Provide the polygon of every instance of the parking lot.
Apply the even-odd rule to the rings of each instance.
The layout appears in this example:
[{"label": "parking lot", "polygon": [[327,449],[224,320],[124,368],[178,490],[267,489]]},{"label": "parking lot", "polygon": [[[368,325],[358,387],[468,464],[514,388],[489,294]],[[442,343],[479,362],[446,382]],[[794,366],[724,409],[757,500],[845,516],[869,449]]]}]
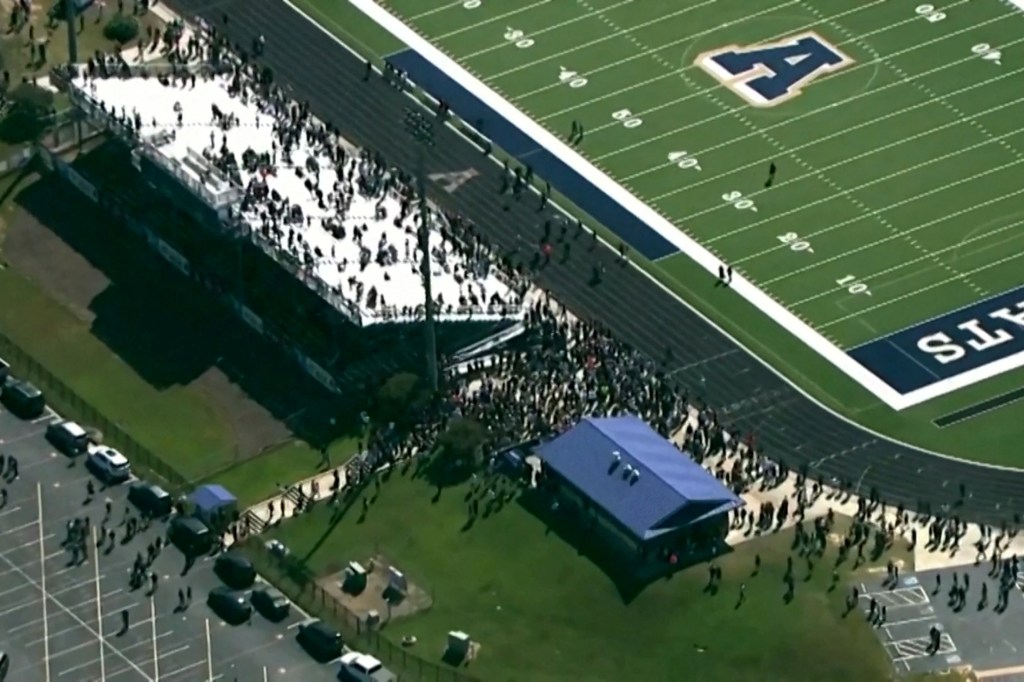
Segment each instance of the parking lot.
[{"label": "parking lot", "polygon": [[[295,642],[296,626],[307,618],[295,609],[286,621],[274,624],[255,613],[249,623],[234,627],[225,623],[204,604],[209,590],[221,583],[212,570],[213,558],[200,559],[186,573],[184,556],[174,547],[164,547],[150,569],[158,574],[157,588],[151,592],[148,584],[134,591],[129,584],[129,573],[136,556],[167,531],[163,523],[156,523],[125,542],[126,485],[104,490],[97,480],[93,499],[87,499],[87,483],[92,477],[84,467],[52,449],[42,435],[55,414],[27,423],[4,411],[0,412],[0,454],[18,459],[18,479],[0,482],[8,498],[0,509],[0,649],[12,657],[8,680],[43,681],[116,680],[120,682],[192,681],[335,680],[337,663],[318,664]],[[86,560],[73,565],[71,552],[63,547],[69,520],[86,515],[91,523]],[[115,542],[96,542],[102,528],[115,531]],[[180,608],[179,591],[192,590],[192,603]],[[113,510],[104,524],[107,500]]]}]

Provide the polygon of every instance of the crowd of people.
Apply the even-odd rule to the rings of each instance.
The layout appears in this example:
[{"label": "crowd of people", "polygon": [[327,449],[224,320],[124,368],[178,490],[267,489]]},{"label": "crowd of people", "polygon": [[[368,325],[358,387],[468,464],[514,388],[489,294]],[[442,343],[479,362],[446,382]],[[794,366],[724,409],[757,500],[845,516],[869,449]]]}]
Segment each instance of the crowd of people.
[{"label": "crowd of people", "polygon": [[[353,321],[408,320],[422,318],[424,297],[421,276],[424,242],[429,255],[436,315],[440,320],[519,317],[525,286],[510,273],[501,272],[492,253],[480,242],[470,245],[453,236],[461,230],[444,213],[432,208],[422,211],[413,178],[375,154],[348,146],[333,127],[314,118],[307,103],[295,102],[269,80],[264,71],[249,62],[233,58],[216,31],[208,30],[203,37],[152,31],[140,49],[162,45],[171,65],[147,78],[120,56],[91,58],[74,84],[140,142],[144,151],[171,158],[177,172],[208,189],[215,178],[244,189],[232,220],[267,251],[282,259]],[[140,91],[134,94],[124,83],[130,79]],[[425,214],[431,225],[421,230]]]}]

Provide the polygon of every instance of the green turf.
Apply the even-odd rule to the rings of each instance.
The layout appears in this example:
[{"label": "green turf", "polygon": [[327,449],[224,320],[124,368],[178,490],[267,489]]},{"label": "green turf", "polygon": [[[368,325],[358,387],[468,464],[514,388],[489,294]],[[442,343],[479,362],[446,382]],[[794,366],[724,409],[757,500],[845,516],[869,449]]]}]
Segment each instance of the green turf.
[{"label": "green turf", "polygon": [[[435,501],[435,489],[405,474],[386,481],[364,519],[358,499],[336,524],[329,508],[318,509],[271,532],[319,574],[338,571],[349,561],[384,555],[434,598],[430,610],[390,624],[386,631],[393,640],[412,633],[420,640],[414,652],[434,659],[450,629],[463,629],[483,645],[480,655],[467,671],[483,679],[541,682],[571,679],[603,680],[676,680],[683,669],[690,680],[881,680],[889,678],[890,665],[870,630],[859,617],[841,618],[844,590],[828,591],[832,549],[807,583],[799,560],[796,600],[785,606],[781,578],[792,537],[789,532],[748,543],[719,562],[726,574],[721,592],[714,597],[703,593],[707,567],[696,567],[651,584],[627,604],[608,575],[516,501],[465,531],[465,488],[448,489]],[[747,603],[736,609],[739,583],[748,585]],[[765,562],[761,574],[751,578],[755,553]]]},{"label": "green turf", "polygon": [[[211,480],[224,486],[236,496],[244,508],[278,494],[281,485],[288,485],[317,474],[324,469],[321,454],[300,441],[290,441],[272,448],[258,457],[238,464],[212,476]],[[358,442],[354,439],[339,439],[329,447],[330,465],[336,466],[345,462],[356,454]]]},{"label": "green turf", "polygon": [[[566,134],[574,117],[589,124],[584,153],[647,200],[663,195],[657,208],[679,211],[677,223],[734,262],[745,272],[795,309],[843,346],[894,328],[1018,284],[1014,245],[1019,217],[1001,196],[1018,189],[1007,184],[1016,163],[1012,150],[1024,149],[1006,84],[1018,68],[1007,55],[1000,66],[970,53],[974,45],[1014,45],[1017,17],[999,0],[956,4],[943,22],[930,23],[907,6],[876,2],[853,6],[832,0],[808,0],[754,8],[738,2],[690,3],[602,1],[483,3],[471,10],[457,2],[393,0],[386,6],[559,135]],[[1005,465],[1019,465],[1019,453],[1008,445],[1024,434],[1024,426],[1004,409],[940,431],[931,419],[1021,385],[1024,369],[1018,369],[896,414],[744,300],[712,289],[706,275],[681,255],[653,264],[634,256],[655,276],[817,399],[859,422],[899,439],[958,456]],[[672,64],[692,63],[700,51],[742,40],[760,40],[810,26],[842,47],[857,63],[814,85],[779,110],[754,110],[725,88],[703,94],[715,81],[695,67],[669,77]],[[300,8],[347,42],[343,26],[357,26],[364,53],[377,57],[395,49],[394,41],[348,3],[304,0]],[[668,162],[668,152],[697,153],[703,170],[683,170]],[[727,206],[721,197],[735,190],[753,198],[758,213]],[[810,239],[815,256],[781,245],[780,236],[793,232]],[[770,157],[781,165],[779,181],[770,194],[760,193]],[[644,124],[627,130],[610,118],[624,107],[640,115]],[[529,48],[517,49],[503,37],[509,28],[522,31],[536,41]],[[581,89],[557,81],[561,66],[589,77]],[[872,295],[852,295],[836,282],[849,276],[867,284]],[[905,83],[893,67],[908,75],[934,71],[918,80],[929,92]],[[980,173],[986,175],[907,202],[908,198]],[[821,116],[813,110],[847,98],[855,98]],[[801,164],[827,169],[825,183]],[[873,118],[911,107],[916,107],[876,123]],[[770,211],[786,215],[755,226]],[[894,234],[911,231],[917,246]],[[952,106],[972,122],[960,125]],[[885,64],[873,64],[876,53],[890,57]],[[930,92],[945,94],[945,102],[932,102]],[[700,380],[693,370],[684,377],[696,386]],[[892,270],[894,259],[909,263],[900,271]],[[832,183],[851,192],[838,198]],[[596,223],[563,200],[568,210]],[[966,279],[940,283],[970,271]]]},{"label": "green turf", "polygon": [[160,454],[186,478],[198,479],[211,472],[218,462],[229,463],[234,459],[228,432],[220,422],[214,409],[197,390],[177,386],[160,392],[143,380],[90,332],[89,328],[58,303],[50,299],[30,282],[11,269],[0,270],[0,326],[6,335],[104,415],[118,424],[145,447]]}]

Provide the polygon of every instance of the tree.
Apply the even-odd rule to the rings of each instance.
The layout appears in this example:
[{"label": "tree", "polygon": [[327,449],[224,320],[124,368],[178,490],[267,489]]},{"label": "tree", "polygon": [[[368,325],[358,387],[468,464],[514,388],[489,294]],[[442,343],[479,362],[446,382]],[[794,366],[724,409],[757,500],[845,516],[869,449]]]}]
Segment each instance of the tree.
[{"label": "tree", "polygon": [[483,447],[489,437],[489,432],[483,425],[473,419],[460,417],[450,421],[448,428],[438,437],[438,456],[450,470],[457,473],[468,474],[479,469],[483,462]]},{"label": "tree", "polygon": [[54,114],[54,93],[47,89],[28,83],[22,83],[9,94],[11,105],[0,124],[0,138],[9,143],[21,143],[35,141],[52,121]]},{"label": "tree", "polygon": [[104,27],[103,33],[106,38],[121,45],[124,45],[136,39],[139,34],[139,25],[137,20],[134,16],[121,14],[115,14]]},{"label": "tree", "polygon": [[374,416],[379,424],[394,422],[398,424],[410,423],[424,407],[429,399],[429,395],[420,378],[415,374],[404,372],[391,376],[377,391],[373,412]]}]

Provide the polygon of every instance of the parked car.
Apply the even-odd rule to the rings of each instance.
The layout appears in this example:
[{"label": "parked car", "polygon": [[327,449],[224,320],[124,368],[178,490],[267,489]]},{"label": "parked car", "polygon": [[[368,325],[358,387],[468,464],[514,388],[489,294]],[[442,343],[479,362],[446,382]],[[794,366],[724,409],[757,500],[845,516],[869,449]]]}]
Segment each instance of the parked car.
[{"label": "parked car", "polygon": [[35,419],[42,415],[46,406],[45,399],[41,391],[29,382],[14,379],[7,381],[0,394],[0,401],[14,414],[24,419]]},{"label": "parked car", "polygon": [[395,674],[383,666],[381,662],[372,656],[358,652],[353,651],[345,654],[341,657],[338,679],[348,682],[394,682],[398,679]]},{"label": "parked car", "polygon": [[245,622],[251,617],[252,608],[247,599],[244,592],[234,590],[225,586],[214,587],[208,595],[207,604],[213,611],[227,622],[234,624]]},{"label": "parked car", "polygon": [[171,495],[159,486],[143,481],[137,481],[130,486],[127,498],[141,513],[150,518],[162,518],[168,516],[173,508],[173,500]]},{"label": "parked car", "polygon": [[75,457],[87,452],[90,444],[90,437],[84,428],[75,422],[71,421],[61,421],[48,424],[44,437],[61,453],[71,457]]},{"label": "parked car", "polygon": [[326,661],[339,657],[343,649],[343,641],[341,635],[334,628],[320,620],[314,620],[307,623],[299,624],[298,629],[297,640],[315,659]]},{"label": "parked car", "polygon": [[124,455],[115,449],[104,445],[97,445],[89,448],[87,465],[97,477],[106,483],[123,483],[131,477],[131,470],[129,461]]},{"label": "parked car", "polygon": [[253,590],[250,600],[255,609],[271,621],[282,621],[290,614],[290,601],[281,591],[269,585],[262,585]]},{"label": "parked car", "polygon": [[237,552],[228,552],[218,556],[214,565],[214,570],[224,583],[236,589],[244,589],[252,586],[255,581],[256,575],[255,568],[248,558]]},{"label": "parked car", "polygon": [[6,679],[11,666],[10,659],[8,655],[4,652],[0,652],[0,682],[2,682]]},{"label": "parked car", "polygon": [[213,534],[207,526],[198,519],[191,517],[177,516],[172,520],[168,529],[168,536],[171,542],[189,556],[199,556],[209,551],[213,545]]}]

